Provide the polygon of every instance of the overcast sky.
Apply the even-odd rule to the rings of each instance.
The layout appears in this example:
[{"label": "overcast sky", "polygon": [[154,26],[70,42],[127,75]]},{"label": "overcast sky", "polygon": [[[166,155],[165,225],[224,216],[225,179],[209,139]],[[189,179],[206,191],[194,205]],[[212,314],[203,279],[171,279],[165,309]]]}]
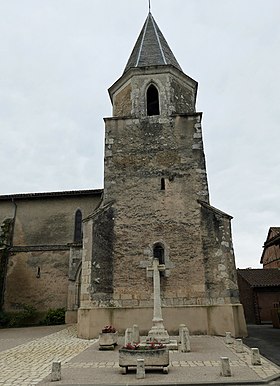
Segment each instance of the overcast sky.
[{"label": "overcast sky", "polygon": [[[148,0],[0,0],[0,182],[0,194],[103,188],[103,140],[104,130],[103,117],[111,116],[111,106],[107,90],[121,75],[148,12]],[[152,0],[152,13],[183,70],[199,83],[197,110],[203,112],[203,129],[211,204],[233,216],[233,236],[237,268],[258,267],[269,226],[279,226],[280,154],[279,150],[280,100],[280,0]]]}]

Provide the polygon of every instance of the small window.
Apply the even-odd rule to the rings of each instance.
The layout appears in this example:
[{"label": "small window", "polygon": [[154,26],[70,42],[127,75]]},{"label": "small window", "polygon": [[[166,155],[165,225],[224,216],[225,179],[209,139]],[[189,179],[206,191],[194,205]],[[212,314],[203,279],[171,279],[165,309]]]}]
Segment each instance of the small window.
[{"label": "small window", "polygon": [[159,115],[159,96],[157,88],[153,85],[150,85],[147,91],[147,115],[150,116]]},{"label": "small window", "polygon": [[161,178],[161,190],[165,190],[165,179],[163,178]]},{"label": "small window", "polygon": [[159,260],[159,264],[165,264],[164,253],[164,247],[160,244],[156,244],[153,249],[153,257],[158,259]]},{"label": "small window", "polygon": [[74,241],[75,243],[79,243],[82,242],[82,214],[80,210],[78,209],[75,214],[75,220],[74,237]]}]

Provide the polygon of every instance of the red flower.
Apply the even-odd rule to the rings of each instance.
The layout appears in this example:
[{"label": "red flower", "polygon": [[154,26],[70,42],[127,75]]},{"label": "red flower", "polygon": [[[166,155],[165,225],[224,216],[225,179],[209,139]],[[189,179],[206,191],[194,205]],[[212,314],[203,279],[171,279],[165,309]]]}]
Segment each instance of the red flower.
[{"label": "red flower", "polygon": [[102,333],[115,333],[116,331],[116,330],[112,325],[108,325],[106,326],[102,329]]}]

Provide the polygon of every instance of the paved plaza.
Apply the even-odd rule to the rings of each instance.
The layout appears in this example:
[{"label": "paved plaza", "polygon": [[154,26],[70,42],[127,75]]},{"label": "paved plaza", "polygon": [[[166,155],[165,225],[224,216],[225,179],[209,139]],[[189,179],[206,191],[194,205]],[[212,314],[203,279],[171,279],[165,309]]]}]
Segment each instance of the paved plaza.
[{"label": "paved plaza", "polygon": [[[280,385],[276,377],[280,375],[280,368],[262,357],[262,366],[251,366],[250,349],[245,346],[245,353],[237,353],[234,345],[225,345],[223,337],[201,336],[191,336],[191,353],[182,353],[175,351],[170,351],[170,359],[169,374],[164,374],[159,370],[146,370],[146,379],[136,379],[135,371],[131,370],[125,375],[121,375],[118,363],[118,352],[117,348],[113,351],[99,351],[98,340],[84,340],[76,338],[76,326],[53,326],[16,329],[10,329],[0,330],[0,385],[71,385],[148,385],[219,384],[269,384]],[[62,366],[62,381],[52,382],[50,377],[51,367],[53,361],[60,361]],[[221,377],[220,372],[220,360],[222,356],[229,358],[233,377]],[[123,344],[123,338],[120,336],[119,343]]]}]

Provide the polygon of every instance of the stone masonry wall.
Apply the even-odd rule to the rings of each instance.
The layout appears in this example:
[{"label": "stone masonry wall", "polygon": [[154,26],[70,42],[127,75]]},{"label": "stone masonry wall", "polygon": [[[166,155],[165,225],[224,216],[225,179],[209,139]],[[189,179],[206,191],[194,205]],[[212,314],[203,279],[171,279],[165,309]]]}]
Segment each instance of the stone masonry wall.
[{"label": "stone masonry wall", "polygon": [[[110,90],[113,94],[113,117],[138,117],[145,118],[147,114],[146,95],[147,90],[150,84],[154,84],[159,92],[160,106],[160,115],[165,117],[174,114],[195,113],[196,91],[197,83],[185,75],[171,67],[168,70],[157,67],[146,70],[140,74],[136,69],[131,71],[128,80],[125,76],[115,83]],[[119,87],[114,94],[114,89],[119,85]]]},{"label": "stone masonry wall", "polygon": [[[46,311],[50,308],[66,307],[67,301],[68,279],[68,269],[69,251],[54,251],[42,252],[38,251],[36,252],[25,252],[17,253],[9,257],[6,285],[4,308],[7,311],[14,311],[20,308],[20,304],[32,305],[39,311]],[[40,267],[40,272],[38,276],[38,267]]]},{"label": "stone masonry wall", "polygon": [[[113,200],[115,211],[114,222],[115,240],[113,253],[114,278],[114,305],[119,306],[152,306],[152,281],[146,274],[144,267],[152,260],[153,246],[157,241],[163,244],[173,266],[168,277],[162,277],[163,304],[167,305],[206,304],[204,265],[200,225],[200,205],[197,201],[198,197],[208,202],[208,192],[200,122],[201,114],[195,114],[167,118],[157,117],[148,117],[144,119],[106,119],[105,176],[104,202]],[[161,178],[165,180],[165,190],[161,190]]]},{"label": "stone masonry wall", "polygon": [[239,294],[238,289],[234,255],[231,234],[230,216],[226,215],[212,207],[202,204],[201,209],[201,220],[203,248],[205,271],[205,275],[207,292],[210,304],[214,303],[216,304],[239,303]]},{"label": "stone masonry wall", "polygon": [[[114,118],[105,118],[105,143],[104,194],[101,208],[109,205],[113,213],[107,226],[104,217],[92,221],[92,251],[87,247],[84,256],[85,272],[92,272],[86,279],[90,285],[91,299],[85,299],[84,307],[89,300],[92,306],[100,305],[107,281],[106,274],[112,277],[112,293],[107,292],[108,296],[101,306],[130,307],[152,307],[153,286],[151,276],[147,268],[152,265],[154,245],[160,244],[164,249],[166,271],[161,275],[161,291],[163,306],[172,306],[224,304],[238,301],[238,297],[229,217],[209,205],[208,187],[202,136],[201,121],[202,113],[195,113],[195,107],[197,83],[177,70],[167,66],[157,68],[133,69],[118,80],[109,90],[113,103]],[[158,89],[159,115],[147,116],[147,90],[151,83]],[[94,266],[98,262],[98,269],[88,266],[90,258]],[[109,267],[111,263],[112,269],[112,276]]]},{"label": "stone masonry wall", "polygon": [[114,115],[119,116],[130,116],[131,114],[132,105],[131,96],[131,86],[132,85],[128,84],[119,92],[115,99],[114,110]]},{"label": "stone masonry wall", "polygon": [[48,245],[52,244],[57,245],[64,245],[73,242],[74,236],[74,231],[75,213],[77,209],[81,209],[83,217],[87,216],[90,212],[94,210],[101,197],[75,197],[73,198],[62,198],[58,199],[54,198],[51,199],[21,200],[17,202],[17,212],[15,226],[14,245]]},{"label": "stone masonry wall", "polygon": [[92,297],[97,303],[98,306],[103,304],[99,302],[109,301],[112,297],[111,295],[113,292],[113,254],[114,232],[114,209],[109,206],[106,209],[98,211],[93,220],[92,235],[92,254],[91,277],[91,290],[90,292]]}]

